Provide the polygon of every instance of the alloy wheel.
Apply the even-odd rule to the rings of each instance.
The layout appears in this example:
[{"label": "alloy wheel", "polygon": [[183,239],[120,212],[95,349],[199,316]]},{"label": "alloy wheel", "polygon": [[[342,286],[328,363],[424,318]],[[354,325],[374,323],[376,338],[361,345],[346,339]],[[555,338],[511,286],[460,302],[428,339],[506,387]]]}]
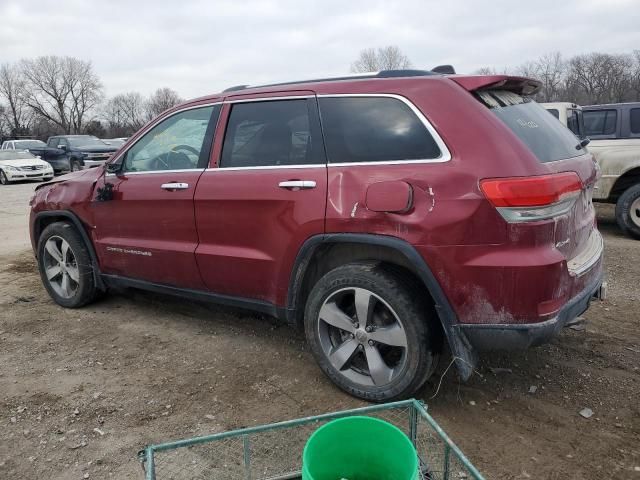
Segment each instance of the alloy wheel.
[{"label": "alloy wheel", "polygon": [[52,236],[46,241],[45,245],[43,263],[46,277],[51,287],[55,292],[59,296],[66,299],[72,298],[76,293],[79,287],[80,275],[78,266],[75,255],[68,242],[60,236]]},{"label": "alloy wheel", "polygon": [[351,381],[364,386],[383,387],[391,383],[401,374],[407,358],[407,334],[397,314],[383,299],[371,291],[363,288],[349,287],[333,292],[324,302],[319,312],[318,333],[321,347],[327,359],[337,371]]}]

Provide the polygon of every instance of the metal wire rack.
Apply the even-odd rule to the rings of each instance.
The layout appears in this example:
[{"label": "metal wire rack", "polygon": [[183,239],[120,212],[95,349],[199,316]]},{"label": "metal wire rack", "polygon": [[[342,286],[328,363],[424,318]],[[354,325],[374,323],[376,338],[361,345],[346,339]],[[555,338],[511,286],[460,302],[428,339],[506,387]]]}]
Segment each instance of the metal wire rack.
[{"label": "metal wire rack", "polygon": [[419,458],[421,478],[425,480],[450,480],[465,479],[484,480],[484,478],[429,414],[423,404],[415,399],[396,402],[337,412],[166,443],[148,446],[138,454],[145,471],[146,480],[277,480],[300,479],[302,452],[307,440],[316,429],[328,421],[353,415],[367,415],[388,421],[404,431],[415,446]]}]

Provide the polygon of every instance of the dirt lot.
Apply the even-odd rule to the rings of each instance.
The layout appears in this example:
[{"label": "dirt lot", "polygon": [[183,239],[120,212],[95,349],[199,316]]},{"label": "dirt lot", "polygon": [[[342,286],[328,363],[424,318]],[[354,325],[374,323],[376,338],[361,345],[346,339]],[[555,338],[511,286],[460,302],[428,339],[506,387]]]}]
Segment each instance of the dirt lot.
[{"label": "dirt lot", "polygon": [[[53,304],[42,287],[26,235],[26,206],[33,184],[0,187],[0,470],[0,479],[143,478],[135,453],[146,444],[358,406],[362,403],[336,390],[318,370],[299,333],[273,320],[237,310],[200,304],[133,291],[110,295],[100,302],[80,310],[65,310]],[[489,479],[571,479],[640,478],[640,242],[624,238],[616,228],[611,207],[599,207],[601,229],[605,235],[610,300],[592,305],[585,331],[566,330],[552,344],[526,352],[485,354],[475,377],[463,385],[450,369],[436,395],[437,377],[420,392],[431,413]],[[588,420],[577,413],[586,406],[595,413]],[[493,374],[496,367],[512,370]]]}]

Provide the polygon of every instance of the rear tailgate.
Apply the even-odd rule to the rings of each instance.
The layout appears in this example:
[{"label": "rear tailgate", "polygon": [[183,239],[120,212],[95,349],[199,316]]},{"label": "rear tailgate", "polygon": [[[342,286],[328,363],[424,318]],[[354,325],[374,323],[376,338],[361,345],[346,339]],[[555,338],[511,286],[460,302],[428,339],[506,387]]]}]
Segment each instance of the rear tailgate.
[{"label": "rear tailgate", "polygon": [[[585,266],[589,266],[589,260],[598,260],[602,247],[602,240],[595,227],[595,212],[592,201],[593,188],[598,175],[598,170],[592,156],[580,144],[580,140],[542,107],[532,100],[517,93],[518,88],[526,89],[529,84],[527,79],[507,77],[497,81],[492,77],[480,77],[488,78],[487,83],[491,88],[476,90],[474,95],[504,122],[509,129],[520,139],[546,168],[551,176],[555,174],[573,175],[576,180],[571,192],[561,202],[559,197],[545,205],[532,208],[532,214],[521,221],[533,221],[551,218],[555,223],[553,240],[556,248],[566,257],[570,272],[578,274],[583,272]],[[537,217],[535,208],[547,215]],[[504,86],[510,86],[510,90],[504,90]],[[471,87],[471,82],[467,80],[467,85]]]}]

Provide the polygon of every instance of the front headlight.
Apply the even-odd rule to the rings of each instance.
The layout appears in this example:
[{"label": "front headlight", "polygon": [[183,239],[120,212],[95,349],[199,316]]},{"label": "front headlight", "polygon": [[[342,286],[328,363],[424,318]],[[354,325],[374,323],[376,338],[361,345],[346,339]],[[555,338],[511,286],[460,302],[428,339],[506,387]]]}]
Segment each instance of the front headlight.
[{"label": "front headlight", "polygon": [[19,169],[15,167],[11,166],[6,166],[5,168],[10,171],[19,171]]}]

